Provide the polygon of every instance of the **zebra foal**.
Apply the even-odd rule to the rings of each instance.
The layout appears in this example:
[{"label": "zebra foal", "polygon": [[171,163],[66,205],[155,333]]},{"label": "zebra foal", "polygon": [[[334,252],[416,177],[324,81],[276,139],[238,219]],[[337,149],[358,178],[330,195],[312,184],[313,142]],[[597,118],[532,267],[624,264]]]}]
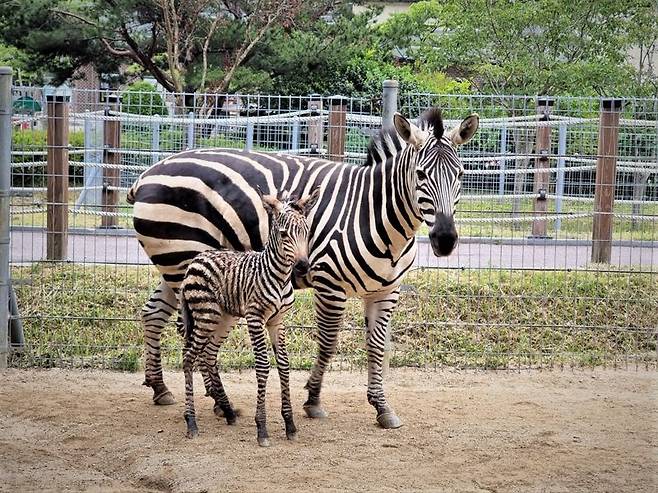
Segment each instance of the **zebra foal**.
[{"label": "zebra foal", "polygon": [[189,265],[180,288],[180,299],[185,341],[183,364],[185,379],[186,403],[184,417],[187,424],[187,437],[192,438],[198,434],[193,398],[193,366],[199,355],[203,355],[200,366],[210,378],[210,394],[215,400],[215,411],[219,407],[223,412],[228,424],[234,424],[237,417],[224,390],[215,364],[217,352],[239,317],[245,317],[255,357],[255,364],[258,387],[256,413],[257,439],[260,446],[269,446],[265,407],[266,385],[270,368],[264,330],[268,330],[274,350],[281,384],[281,411],[285,424],[287,439],[294,439],[296,434],[289,391],[289,363],[286,349],[283,317],[293,303],[294,293],[291,278],[293,265],[297,262],[307,262],[308,214],[320,196],[318,187],[307,198],[279,201],[273,196],[261,196],[262,203],[269,216],[270,227],[269,238],[263,251],[238,252],[226,250],[209,250],[198,254]]}]

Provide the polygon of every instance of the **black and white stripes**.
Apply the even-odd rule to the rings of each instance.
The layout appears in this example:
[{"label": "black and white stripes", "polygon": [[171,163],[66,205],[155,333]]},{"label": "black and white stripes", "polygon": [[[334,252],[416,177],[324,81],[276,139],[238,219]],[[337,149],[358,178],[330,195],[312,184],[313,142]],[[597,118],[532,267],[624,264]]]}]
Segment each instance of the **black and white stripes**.
[{"label": "black and white stripes", "polygon": [[[268,194],[280,190],[302,197],[318,184],[322,191],[316,208],[310,217],[309,246],[310,268],[295,270],[293,280],[295,287],[314,287],[319,339],[319,354],[307,384],[308,394],[305,411],[311,417],[326,415],[320,404],[320,391],[324,372],[335,351],[338,332],[347,299],[355,295],[363,299],[368,321],[366,334],[369,372],[368,399],[376,409],[379,423],[385,427],[397,427],[401,423],[384,398],[381,374],[384,338],[390,317],[398,298],[398,286],[416,256],[415,234],[423,221],[430,226],[430,241],[436,255],[450,254],[458,241],[453,218],[460,191],[463,168],[455,147],[468,141],[477,130],[478,116],[473,114],[455,128],[444,132],[440,111],[434,108],[421,116],[416,126],[400,115],[394,116],[395,131],[382,131],[369,146],[367,159],[362,166],[353,166],[314,158],[221,149],[187,151],[166,159],[147,170],[133,186],[135,229],[145,250],[163,274],[163,284],[145,307],[144,316],[146,343],[146,383],[152,386],[156,403],[168,403],[170,398],[162,379],[159,349],[160,318],[168,318],[187,264],[198,252],[220,246],[237,250],[261,250],[267,238],[268,222],[257,191],[258,187]],[[149,317],[154,311],[160,313],[156,321]]]}]

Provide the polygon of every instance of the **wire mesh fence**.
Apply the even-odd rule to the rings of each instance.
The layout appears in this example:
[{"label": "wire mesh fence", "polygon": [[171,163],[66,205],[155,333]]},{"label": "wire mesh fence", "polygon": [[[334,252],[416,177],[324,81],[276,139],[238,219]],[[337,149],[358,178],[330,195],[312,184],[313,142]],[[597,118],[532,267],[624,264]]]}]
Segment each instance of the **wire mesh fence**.
[{"label": "wire mesh fence", "polygon": [[[658,100],[649,99],[548,98],[403,94],[398,97],[399,112],[415,118],[430,106],[440,106],[448,129],[472,112],[480,114],[480,128],[473,140],[459,150],[466,169],[457,217],[461,245],[449,258],[435,258],[428,243],[426,226],[418,232],[418,254],[413,271],[406,277],[400,302],[392,322],[391,366],[502,368],[608,366],[656,368],[658,359],[658,229]],[[70,94],[49,94],[41,88],[14,87],[12,124],[10,273],[18,305],[11,321],[24,329],[25,347],[12,353],[13,365],[84,366],[134,369],[140,366],[143,344],[138,311],[160,279],[135,239],[125,192],[142,170],[165,157],[189,148],[224,147],[321,157],[356,164],[363,161],[369,141],[382,124],[382,96],[359,98],[196,94],[124,93],[74,91]],[[288,321],[291,365],[300,368],[310,368],[315,356],[312,293],[300,292]],[[366,367],[362,308],[355,299],[350,305],[334,367],[349,368]],[[232,333],[219,358],[222,366],[242,368],[253,364],[248,338],[242,327]],[[172,324],[163,340],[165,365],[180,365],[180,343]]]}]

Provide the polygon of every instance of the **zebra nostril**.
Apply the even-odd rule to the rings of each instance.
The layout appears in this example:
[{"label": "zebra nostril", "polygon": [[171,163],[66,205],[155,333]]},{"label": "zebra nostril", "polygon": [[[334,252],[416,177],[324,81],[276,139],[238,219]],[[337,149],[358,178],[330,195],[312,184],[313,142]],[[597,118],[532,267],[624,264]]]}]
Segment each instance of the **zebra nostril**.
[{"label": "zebra nostril", "polygon": [[295,263],[294,269],[295,273],[299,275],[303,275],[307,274],[310,268],[309,262],[306,260],[300,260]]}]

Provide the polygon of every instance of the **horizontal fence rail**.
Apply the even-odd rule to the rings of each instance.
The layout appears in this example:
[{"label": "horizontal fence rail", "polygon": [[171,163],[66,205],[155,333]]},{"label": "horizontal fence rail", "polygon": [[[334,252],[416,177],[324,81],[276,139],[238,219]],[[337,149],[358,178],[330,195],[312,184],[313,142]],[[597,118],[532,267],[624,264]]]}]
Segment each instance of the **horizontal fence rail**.
[{"label": "horizontal fence rail", "polygon": [[[70,96],[47,96],[41,88],[13,87],[12,100],[32,98],[31,112],[11,116],[12,150],[9,166],[10,292],[16,299],[10,314],[14,347],[13,365],[82,366],[134,369],[141,365],[142,337],[137,313],[160,278],[133,236],[131,208],[124,195],[139,174],[158,161],[186,149],[220,147],[328,158],[357,165],[364,161],[370,140],[396,110],[413,119],[433,105],[442,108],[446,128],[450,128],[474,111],[480,115],[480,127],[473,140],[458,150],[466,168],[456,218],[461,244],[450,258],[435,258],[427,241],[427,226],[418,231],[418,253],[414,270],[405,278],[400,304],[393,318],[388,358],[392,366],[507,368],[616,366],[656,369],[658,357],[658,272],[658,102],[654,99],[544,98],[472,95],[397,94],[397,85],[384,86],[384,93],[370,98],[266,96],[262,95],[137,93],[73,90]],[[315,354],[312,293],[300,292],[288,321],[291,363],[298,368],[310,368]],[[361,306],[354,300],[342,331],[335,368],[354,368],[366,366]],[[241,368],[254,364],[245,330],[242,326],[232,334],[219,359],[224,367]],[[180,366],[180,343],[172,326],[163,339],[167,365]]]}]

